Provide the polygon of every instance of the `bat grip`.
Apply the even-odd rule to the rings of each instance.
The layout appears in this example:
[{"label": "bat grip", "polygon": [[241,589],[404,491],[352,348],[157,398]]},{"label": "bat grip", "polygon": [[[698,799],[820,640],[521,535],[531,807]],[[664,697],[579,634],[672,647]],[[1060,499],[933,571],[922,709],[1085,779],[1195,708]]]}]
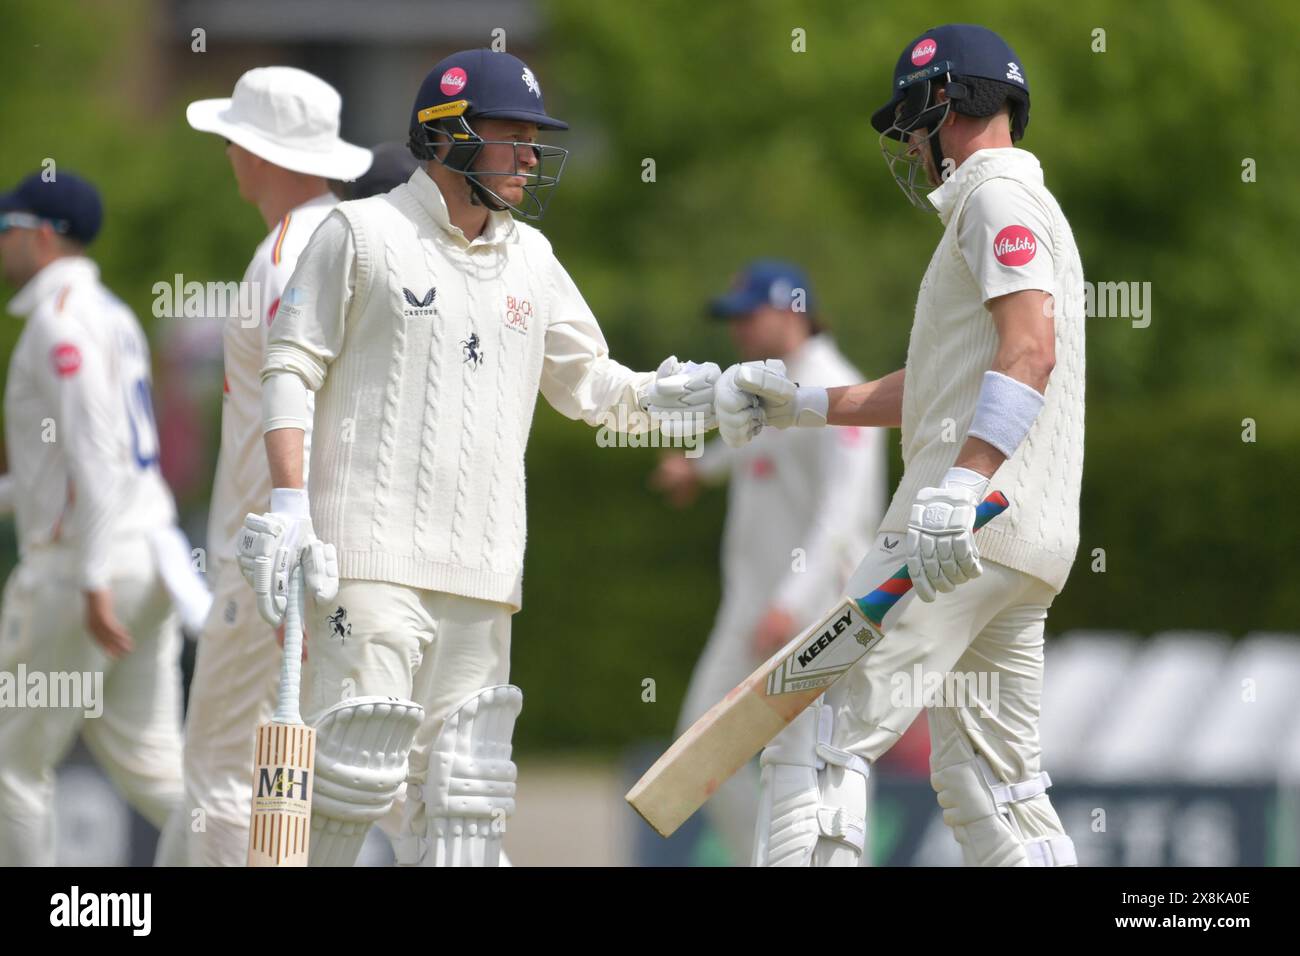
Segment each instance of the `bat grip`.
[{"label": "bat grip", "polygon": [[280,724],[301,725],[300,701],[300,689],[303,627],[302,622],[303,588],[301,563],[295,563],[290,574],[286,598],[282,663],[277,705],[272,721]]},{"label": "bat grip", "polygon": [[[906,565],[904,565],[882,585],[863,597],[855,600],[859,608],[872,623],[879,627],[884,617],[902,597],[912,590],[913,584]],[[1002,492],[996,491],[986,497],[977,507],[973,528],[977,531],[1008,508],[1010,503]]]}]

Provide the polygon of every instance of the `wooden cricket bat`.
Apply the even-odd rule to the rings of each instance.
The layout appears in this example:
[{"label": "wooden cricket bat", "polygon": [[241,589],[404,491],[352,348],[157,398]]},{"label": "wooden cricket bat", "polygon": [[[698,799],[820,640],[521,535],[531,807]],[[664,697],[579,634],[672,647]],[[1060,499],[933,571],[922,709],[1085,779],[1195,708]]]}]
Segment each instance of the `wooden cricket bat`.
[{"label": "wooden cricket bat", "polygon": [[302,646],[302,572],[300,566],[292,570],[286,600],[282,665],[277,708],[270,723],[258,727],[255,747],[248,866],[307,866],[311,818],[310,817],[316,736],[315,729],[304,725],[301,718],[299,700]]},{"label": "wooden cricket bat", "polygon": [[[658,832],[667,838],[706,801],[719,787],[884,637],[881,620],[913,586],[905,565],[879,587],[860,599],[846,598],[832,612],[791,641],[696,721],[655,763],[626,795],[626,800]],[[977,530],[1010,506],[1002,492],[993,492],[977,508],[975,526]]]}]

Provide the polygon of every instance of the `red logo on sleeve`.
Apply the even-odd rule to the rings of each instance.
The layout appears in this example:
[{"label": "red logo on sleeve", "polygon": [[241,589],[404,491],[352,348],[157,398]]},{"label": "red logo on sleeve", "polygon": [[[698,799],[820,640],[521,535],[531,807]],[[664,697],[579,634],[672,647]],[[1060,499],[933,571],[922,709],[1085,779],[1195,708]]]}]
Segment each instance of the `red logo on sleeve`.
[{"label": "red logo on sleeve", "polygon": [[269,327],[272,324],[278,310],[281,301],[278,297],[271,305],[268,310],[266,322]]},{"label": "red logo on sleeve", "polygon": [[82,361],[79,349],[74,345],[66,342],[55,345],[51,352],[51,358],[55,373],[61,377],[70,376],[77,372],[81,365]]},{"label": "red logo on sleeve", "polygon": [[937,51],[937,43],[931,38],[924,38],[916,44],[911,53],[911,62],[916,66],[922,66],[929,62],[935,55]]},{"label": "red logo on sleeve", "polygon": [[1006,266],[1018,267],[1030,262],[1036,254],[1037,242],[1032,231],[1026,227],[1019,225],[1010,225],[998,232],[995,238],[993,252],[997,261]]}]

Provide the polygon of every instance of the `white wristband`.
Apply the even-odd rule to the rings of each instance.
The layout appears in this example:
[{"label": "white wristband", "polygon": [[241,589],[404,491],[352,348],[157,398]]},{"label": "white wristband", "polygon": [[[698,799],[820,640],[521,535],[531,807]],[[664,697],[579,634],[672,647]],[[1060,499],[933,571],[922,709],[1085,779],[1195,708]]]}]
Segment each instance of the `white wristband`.
[{"label": "white wristband", "polygon": [[310,518],[307,489],[274,488],[271,493],[270,506],[270,511],[279,514],[285,514],[299,518]]},{"label": "white wristband", "polygon": [[802,427],[821,427],[827,424],[829,399],[827,389],[819,387],[797,387],[794,399],[794,425]]},{"label": "white wristband", "polygon": [[973,420],[967,434],[985,441],[1010,458],[1023,442],[1044,404],[1044,396],[1030,386],[996,371],[988,370],[984,375]]}]

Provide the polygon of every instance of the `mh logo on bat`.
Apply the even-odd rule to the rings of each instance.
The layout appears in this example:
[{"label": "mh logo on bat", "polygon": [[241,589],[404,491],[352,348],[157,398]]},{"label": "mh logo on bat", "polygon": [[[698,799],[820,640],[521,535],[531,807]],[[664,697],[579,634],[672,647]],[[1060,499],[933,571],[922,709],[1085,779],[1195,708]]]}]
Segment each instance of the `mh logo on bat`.
[{"label": "mh logo on bat", "polygon": [[[257,797],[281,797],[291,800],[305,801],[307,797],[308,772],[297,768],[275,767],[277,768],[261,768],[259,777]],[[301,773],[301,778],[295,778],[297,773]]]}]

